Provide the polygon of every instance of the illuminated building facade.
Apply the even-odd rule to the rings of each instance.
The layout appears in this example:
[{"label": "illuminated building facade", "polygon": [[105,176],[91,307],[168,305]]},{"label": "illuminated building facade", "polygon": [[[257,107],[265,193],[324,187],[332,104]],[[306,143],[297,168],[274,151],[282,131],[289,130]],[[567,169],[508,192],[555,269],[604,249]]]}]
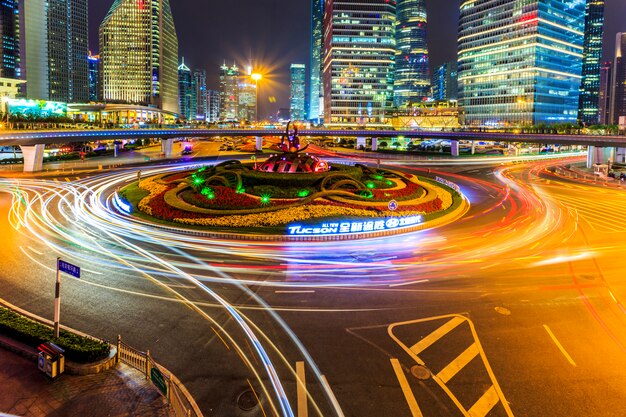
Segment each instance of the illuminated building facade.
[{"label": "illuminated building facade", "polygon": [[206,74],[206,70],[195,70],[193,74],[196,100],[195,105],[195,119],[203,121],[207,120],[207,95]]},{"label": "illuminated building facade", "polygon": [[393,103],[393,83],[396,46],[395,33],[396,11],[395,1],[385,0],[326,0],[324,12],[324,58],[323,62],[324,98],[324,123],[328,126],[384,126],[389,123],[386,116]]},{"label": "illuminated building facade", "polygon": [[249,74],[240,77],[238,89],[238,118],[240,121],[255,122],[257,121],[257,86],[254,80],[253,81]]},{"label": "illuminated building facade", "polygon": [[426,36],[427,32],[427,16],[425,4],[425,0],[397,0],[396,13],[397,18],[396,25],[396,52],[394,86],[394,106],[401,106],[409,102],[415,103],[422,101],[429,96],[430,88],[429,59]]},{"label": "illuminated building facade", "polygon": [[225,64],[220,67],[220,120],[229,122],[238,121],[239,119],[239,83],[240,73],[239,68],[234,64],[231,68]]},{"label": "illuminated building facade", "polygon": [[578,114],[579,90],[581,83],[584,31],[585,1],[565,0],[468,0],[461,3],[458,45],[459,52],[458,59],[459,98],[468,123],[479,125],[525,125],[543,123],[576,122]]},{"label": "illuminated building facade", "polygon": [[217,123],[220,119],[220,93],[215,90],[207,90],[207,123]]},{"label": "illuminated building facade", "polygon": [[136,104],[152,106],[175,113],[179,112],[177,79],[178,55],[178,41],[170,6],[169,0],[144,0],[139,3],[135,0],[115,0],[108,13],[100,26],[99,37],[102,80],[102,99],[107,102]]},{"label": "illuminated building facade", "polygon": [[89,76],[89,101],[96,102],[100,100],[100,95],[99,91],[100,87],[99,76],[99,66],[100,62],[99,55],[91,55],[91,51],[88,56]]},{"label": "illuminated building facade", "polygon": [[20,2],[20,29],[22,33],[20,41],[20,46],[22,78],[27,81],[26,88],[26,97],[30,99],[38,99],[45,100],[49,99],[48,76],[48,41],[47,20],[48,4],[46,0],[31,0]]},{"label": "illuminated building facade", "polygon": [[612,63],[609,61],[603,63],[600,69],[599,103],[599,121],[598,119],[599,124],[604,125],[610,124],[610,114],[611,92],[612,70]]},{"label": "illuminated building facade", "polygon": [[303,64],[291,64],[290,71],[290,116],[292,121],[303,121],[306,119],[305,106],[306,78],[306,66]]},{"label": "illuminated building facade", "polygon": [[17,0],[2,0],[0,3],[0,77],[13,78],[20,78],[20,58],[19,37],[20,33],[19,28],[19,9]]},{"label": "illuminated building facade", "polygon": [[319,124],[323,111],[323,98],[322,66],[323,54],[322,56],[323,43],[324,0],[311,0],[312,15],[311,26],[311,54],[309,91],[308,114],[308,119],[313,121]]},{"label": "illuminated building facade", "polygon": [[599,117],[600,70],[602,57],[604,26],[604,0],[587,0],[586,4],[585,19],[583,60],[582,73],[582,78],[579,101],[579,111],[578,118],[579,122],[585,125],[593,125],[598,123]]},{"label": "illuminated building facade", "polygon": [[442,100],[446,101],[458,99],[458,78],[457,61],[450,61],[452,62],[445,63],[438,67],[434,72],[432,82],[432,98],[435,100]]},{"label": "illuminated building facade", "polygon": [[195,120],[195,115],[197,100],[196,95],[195,80],[190,69],[184,64],[184,57],[181,64],[178,68],[178,92],[180,113],[179,114],[181,119],[190,121]]},{"label": "illuminated building facade", "polygon": [[614,63],[612,67],[611,95],[610,102],[610,113],[609,120],[610,124],[618,124],[620,116],[626,116],[626,32],[616,34],[616,43]]}]

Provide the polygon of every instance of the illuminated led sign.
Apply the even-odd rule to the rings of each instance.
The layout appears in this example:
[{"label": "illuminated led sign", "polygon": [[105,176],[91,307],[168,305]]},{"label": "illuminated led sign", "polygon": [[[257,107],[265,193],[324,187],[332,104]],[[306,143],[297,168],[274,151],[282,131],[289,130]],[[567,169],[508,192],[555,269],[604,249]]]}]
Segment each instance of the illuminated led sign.
[{"label": "illuminated led sign", "polygon": [[423,223],[423,218],[420,214],[415,216],[401,217],[393,217],[385,219],[363,220],[335,223],[323,223],[319,225],[291,225],[287,228],[289,236],[310,236],[333,235],[339,235],[376,232],[400,229],[417,225]]},{"label": "illuminated led sign", "polygon": [[7,101],[8,111],[11,115],[21,115],[25,117],[34,117],[38,118],[54,116],[63,117],[67,115],[67,103],[39,100],[13,99]]}]

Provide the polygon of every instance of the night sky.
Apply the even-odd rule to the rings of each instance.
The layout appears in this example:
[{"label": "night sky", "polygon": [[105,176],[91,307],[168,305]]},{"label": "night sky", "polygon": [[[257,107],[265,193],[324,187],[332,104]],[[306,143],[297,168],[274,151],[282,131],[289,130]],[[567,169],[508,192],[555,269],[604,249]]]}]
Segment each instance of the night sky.
[{"label": "night sky", "polygon": [[[294,63],[304,63],[309,66],[310,0],[239,0],[223,1],[201,0],[170,0],[179,39],[179,52],[189,67],[206,69],[209,89],[218,89],[219,66],[225,61],[231,66],[234,60],[239,65],[245,65],[251,58],[262,67],[268,77],[260,83],[259,115],[263,117],[276,112],[279,107],[288,107],[289,64]],[[456,58],[456,38],[460,0],[427,0],[429,27],[428,41],[432,67]],[[626,0],[606,0],[605,45],[605,59],[611,56],[615,41],[615,33],[626,30]],[[90,11],[90,49],[98,51],[98,27],[114,0],[91,0],[89,5]],[[277,103],[268,103],[271,96],[276,96]]]}]

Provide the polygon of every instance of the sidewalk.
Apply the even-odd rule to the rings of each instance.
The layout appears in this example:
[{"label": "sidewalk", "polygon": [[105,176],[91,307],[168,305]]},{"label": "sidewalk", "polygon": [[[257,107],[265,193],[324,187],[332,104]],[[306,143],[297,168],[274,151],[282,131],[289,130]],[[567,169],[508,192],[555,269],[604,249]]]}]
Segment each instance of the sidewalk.
[{"label": "sidewalk", "polygon": [[29,417],[63,417],[67,416],[114,417],[130,416],[145,417],[166,417],[171,415],[165,400],[151,383],[145,379],[142,373],[122,364],[118,364],[115,368],[95,375],[79,376],[64,374],[52,381],[37,369],[37,363],[24,358],[8,350],[0,349],[0,413]]}]

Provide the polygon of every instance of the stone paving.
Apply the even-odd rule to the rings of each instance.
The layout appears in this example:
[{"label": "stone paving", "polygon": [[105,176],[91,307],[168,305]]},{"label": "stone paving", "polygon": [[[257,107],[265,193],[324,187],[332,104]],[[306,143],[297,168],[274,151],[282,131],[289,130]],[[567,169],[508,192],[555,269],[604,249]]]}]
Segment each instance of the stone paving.
[{"label": "stone paving", "polygon": [[39,371],[36,362],[24,358],[10,351],[0,349],[0,413],[28,417],[68,417],[72,416],[109,417],[135,416],[140,417],[164,417],[172,415],[165,400],[151,383],[139,371],[119,363],[115,368],[96,375],[78,376],[64,374],[53,381]]}]

